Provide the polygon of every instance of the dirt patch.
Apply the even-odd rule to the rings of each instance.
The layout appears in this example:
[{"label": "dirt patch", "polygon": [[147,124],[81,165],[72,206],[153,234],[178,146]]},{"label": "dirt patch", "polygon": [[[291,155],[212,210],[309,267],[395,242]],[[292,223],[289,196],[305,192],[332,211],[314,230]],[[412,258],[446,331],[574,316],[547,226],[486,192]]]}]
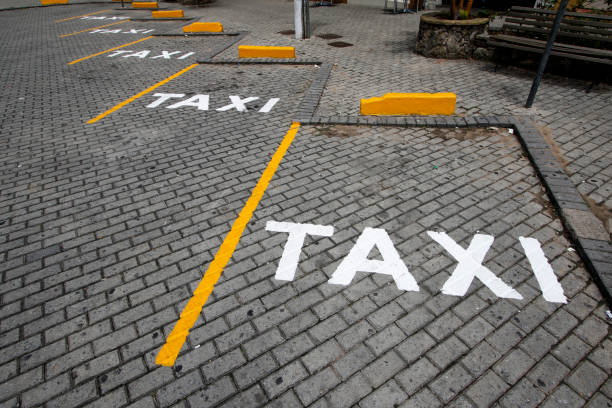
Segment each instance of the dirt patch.
[{"label": "dirt patch", "polygon": [[358,135],[357,127],[353,126],[338,125],[334,126],[315,127],[320,133],[329,137],[337,137],[344,138],[353,137]]},{"label": "dirt patch", "polygon": [[334,47],[336,47],[341,48],[353,46],[353,44],[341,41],[334,41],[336,42],[331,42],[327,44]]},{"label": "dirt patch", "polygon": [[507,129],[503,128],[494,128],[456,128],[452,129],[444,128],[436,128],[431,131],[431,135],[435,137],[439,137],[445,140],[455,139],[463,141],[468,140],[477,140],[498,136],[501,142],[509,146],[516,146],[518,142],[513,134],[508,133]]},{"label": "dirt patch", "polygon": [[291,35],[295,34],[295,31],[293,30],[285,30],[277,32],[278,34],[287,35]]},{"label": "dirt patch", "polygon": [[[534,201],[543,207],[544,213],[553,219],[559,219],[559,216],[556,209],[555,209],[550,201],[548,196],[546,192],[542,186],[540,191],[536,193],[532,193],[534,197]],[[566,238],[571,241],[567,232],[563,228],[563,233]]]},{"label": "dirt patch", "polygon": [[324,33],[326,34],[317,35],[317,37],[322,39],[329,40],[338,39],[343,37],[340,35],[335,34],[331,33]]},{"label": "dirt patch", "polygon": [[504,145],[509,146],[515,146],[520,145],[519,141],[518,140],[514,133],[510,133],[508,129],[506,128],[501,128],[499,131],[498,135],[500,140]]},{"label": "dirt patch", "polygon": [[[557,142],[552,137],[552,130],[545,126],[536,125],[538,129],[547,143],[549,145],[554,156],[560,164],[566,174],[570,174],[567,168],[569,164],[569,160],[561,153],[561,149]],[[601,220],[608,234],[612,234],[609,221],[612,217],[612,209],[603,204],[599,204],[585,194],[581,194],[583,198],[595,216]]]},{"label": "dirt patch", "polygon": [[534,200],[543,207],[546,208],[550,208],[551,204],[548,199],[548,197],[544,191],[540,190],[538,193],[534,193],[533,196],[534,196]]},{"label": "dirt patch", "polygon": [[590,208],[592,212],[596,217],[602,221],[607,232],[612,235],[612,231],[610,229],[610,225],[609,221],[612,217],[612,209],[608,207],[604,204],[598,204],[591,198],[586,195],[582,194],[582,196],[585,201]]},{"label": "dirt patch", "polygon": [[552,137],[552,130],[545,126],[535,125],[538,129],[547,143],[551,148],[552,153],[559,162],[565,172],[567,173],[567,167],[569,162],[561,152],[560,148],[556,141]]}]

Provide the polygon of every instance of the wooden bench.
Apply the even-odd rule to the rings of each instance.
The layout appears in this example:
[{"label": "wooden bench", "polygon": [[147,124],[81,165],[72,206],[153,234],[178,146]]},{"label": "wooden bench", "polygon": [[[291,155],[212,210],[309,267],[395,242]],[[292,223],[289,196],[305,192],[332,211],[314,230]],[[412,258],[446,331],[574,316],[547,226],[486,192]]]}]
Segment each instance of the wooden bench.
[{"label": "wooden bench", "polygon": [[[552,56],[562,57],[601,64],[612,65],[612,16],[604,15],[566,12],[561,24],[557,38],[551,52]],[[507,15],[500,33],[489,35],[487,42],[492,46],[506,48],[535,53],[543,53],[557,11],[514,6]]]}]

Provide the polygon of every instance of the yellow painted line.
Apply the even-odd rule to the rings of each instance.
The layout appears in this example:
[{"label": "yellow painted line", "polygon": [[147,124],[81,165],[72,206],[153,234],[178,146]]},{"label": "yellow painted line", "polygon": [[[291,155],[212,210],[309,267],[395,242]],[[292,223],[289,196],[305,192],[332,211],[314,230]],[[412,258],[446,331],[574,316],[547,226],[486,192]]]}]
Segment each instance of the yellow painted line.
[{"label": "yellow painted line", "polygon": [[144,41],[148,39],[153,38],[153,36],[150,36],[128,43],[109,49],[96,53],[90,55],[70,62],[69,61],[68,65],[72,65],[87,59],[112,51],[131,45]]},{"label": "yellow painted line", "polygon": [[200,315],[201,311],[225,267],[231,258],[243,232],[287,150],[291,144],[300,127],[299,122],[293,122],[289,130],[269,162],[229,232],[222,243],[190,300],[184,308],[179,319],[157,355],[156,364],[167,366],[172,366],[175,362],[179,352],[183,345],[191,329]]},{"label": "yellow painted line", "polygon": [[92,124],[114,112],[144,95],[152,91],[162,85],[178,77],[198,65],[199,64],[195,63],[163,80],[150,87],[139,93],[116,105],[112,108],[90,120],[85,123]]},{"label": "yellow painted line", "polygon": [[54,21],[57,23],[71,20],[75,19],[92,15],[104,13],[109,11],[113,11],[110,9],[107,9],[103,10],[86,14],[72,17]]},{"label": "yellow painted line", "polygon": [[91,28],[84,30],[79,31],[67,34],[60,35],[59,37],[61,38],[74,35],[85,32],[91,31],[102,28],[118,24],[124,23],[130,21],[128,20],[123,20],[123,21],[112,23],[96,27]]}]

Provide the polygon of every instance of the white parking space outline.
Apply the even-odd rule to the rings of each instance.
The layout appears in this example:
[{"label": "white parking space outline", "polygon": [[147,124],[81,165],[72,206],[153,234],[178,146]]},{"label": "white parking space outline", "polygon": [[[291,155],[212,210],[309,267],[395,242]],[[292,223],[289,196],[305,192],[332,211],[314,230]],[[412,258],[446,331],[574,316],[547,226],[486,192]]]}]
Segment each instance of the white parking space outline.
[{"label": "white parking space outline", "polygon": [[125,16],[84,16],[79,19],[84,20],[122,20],[129,19],[129,17]]}]

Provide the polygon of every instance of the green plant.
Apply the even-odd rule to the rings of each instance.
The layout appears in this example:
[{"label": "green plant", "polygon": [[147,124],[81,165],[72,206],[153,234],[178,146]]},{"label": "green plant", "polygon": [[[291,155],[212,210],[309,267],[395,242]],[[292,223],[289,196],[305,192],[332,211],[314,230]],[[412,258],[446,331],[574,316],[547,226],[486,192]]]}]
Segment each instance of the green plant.
[{"label": "green plant", "polygon": [[462,19],[466,19],[470,18],[470,13],[472,8],[473,0],[468,0],[467,4],[464,9],[464,0],[460,0],[459,4],[457,6],[457,0],[451,0],[451,4],[450,17],[453,20],[457,20],[458,18]]}]

